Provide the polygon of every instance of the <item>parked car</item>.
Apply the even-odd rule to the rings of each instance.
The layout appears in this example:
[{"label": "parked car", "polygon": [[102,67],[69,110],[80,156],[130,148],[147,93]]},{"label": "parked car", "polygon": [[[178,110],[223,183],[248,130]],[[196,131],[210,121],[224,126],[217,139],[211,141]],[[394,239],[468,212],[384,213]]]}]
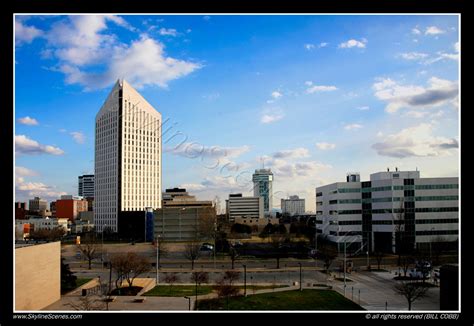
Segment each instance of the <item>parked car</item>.
[{"label": "parked car", "polygon": [[[422,279],[423,277],[423,270],[415,268],[411,268],[408,273],[409,277],[413,278]],[[430,276],[430,271],[428,270],[424,270],[424,274],[425,278],[429,278]]]},{"label": "parked car", "polygon": [[207,243],[203,243],[200,248],[200,251],[213,251],[214,247],[212,244]]}]

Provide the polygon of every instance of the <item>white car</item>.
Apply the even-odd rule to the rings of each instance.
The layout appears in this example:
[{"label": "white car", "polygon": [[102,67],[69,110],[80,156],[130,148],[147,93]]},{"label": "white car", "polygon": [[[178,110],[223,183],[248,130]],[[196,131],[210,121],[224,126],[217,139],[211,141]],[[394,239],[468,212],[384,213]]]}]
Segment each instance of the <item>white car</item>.
[{"label": "white car", "polygon": [[[415,269],[410,269],[408,273],[409,277],[414,278],[422,279],[423,277],[423,272],[421,270],[414,268]],[[428,270],[425,274],[425,278],[430,278],[430,273]]]}]

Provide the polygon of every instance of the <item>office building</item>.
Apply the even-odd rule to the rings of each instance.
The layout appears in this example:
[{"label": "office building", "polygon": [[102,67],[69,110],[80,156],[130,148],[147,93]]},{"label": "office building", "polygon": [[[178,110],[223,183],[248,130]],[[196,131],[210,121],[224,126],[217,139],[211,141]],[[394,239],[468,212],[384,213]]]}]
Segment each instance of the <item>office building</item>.
[{"label": "office building", "polygon": [[82,175],[78,177],[78,195],[83,197],[85,198],[90,197],[94,198],[94,175]]},{"label": "office building", "polygon": [[255,197],[263,197],[264,211],[264,215],[270,215],[273,205],[272,201],[273,199],[273,191],[272,187],[273,179],[273,174],[270,169],[257,169],[252,177],[254,194]]},{"label": "office building", "polygon": [[15,202],[15,219],[25,219],[26,215],[26,203],[24,202]]},{"label": "office building", "polygon": [[205,230],[214,227],[216,222],[216,211],[212,201],[202,201],[198,200],[193,196],[189,195],[186,189],[175,188],[171,189],[166,189],[163,195],[163,199],[162,208],[154,211],[154,226],[155,240],[159,236],[161,240],[174,241],[205,240]]},{"label": "office building", "polygon": [[143,235],[145,209],[149,207],[156,209],[161,207],[161,114],[157,111],[129,84],[124,80],[118,80],[100,110],[96,116],[95,127],[95,160],[94,223],[100,233],[105,227],[126,237],[135,238]]},{"label": "office building", "polygon": [[264,215],[264,200],[263,196],[243,197],[242,194],[230,194],[228,199],[226,201],[226,211],[230,222],[235,222],[236,218],[257,219],[263,219]]},{"label": "office building", "polygon": [[34,197],[34,199],[30,199],[29,201],[29,205],[28,210],[33,213],[38,213],[42,211],[46,211],[48,206],[48,205],[47,201],[42,199],[39,197]]},{"label": "office building", "polygon": [[458,238],[459,224],[459,181],[457,177],[430,178],[420,178],[420,171],[399,171],[396,167],[395,171],[379,172],[370,175],[370,181],[361,182],[358,174],[352,173],[347,176],[346,182],[339,182],[316,188],[316,202],[317,218],[323,222],[317,227],[332,241],[338,244],[340,252],[345,246],[351,251],[362,250],[392,252],[412,251],[418,249],[429,251],[430,243],[437,242],[449,242],[453,245]]},{"label": "office building", "polygon": [[294,196],[290,196],[289,199],[281,199],[281,206],[282,214],[291,216],[298,215],[303,215],[305,212],[305,199],[301,199],[297,196],[296,195]]},{"label": "office building", "polygon": [[73,222],[78,218],[80,212],[88,211],[88,202],[84,198],[79,196],[63,195],[60,199],[56,200],[55,206],[56,212],[56,218],[66,218]]}]

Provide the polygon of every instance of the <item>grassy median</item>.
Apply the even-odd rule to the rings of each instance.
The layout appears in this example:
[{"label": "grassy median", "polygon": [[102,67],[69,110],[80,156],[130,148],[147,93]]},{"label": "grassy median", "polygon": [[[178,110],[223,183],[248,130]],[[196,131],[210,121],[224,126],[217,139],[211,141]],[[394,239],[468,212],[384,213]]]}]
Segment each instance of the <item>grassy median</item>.
[{"label": "grassy median", "polygon": [[364,310],[363,308],[336,292],[331,290],[318,290],[306,289],[302,291],[296,290],[290,291],[260,294],[244,297],[242,296],[229,298],[228,305],[225,298],[219,299],[209,299],[198,301],[198,310],[250,310],[254,311],[259,310],[329,310]]}]

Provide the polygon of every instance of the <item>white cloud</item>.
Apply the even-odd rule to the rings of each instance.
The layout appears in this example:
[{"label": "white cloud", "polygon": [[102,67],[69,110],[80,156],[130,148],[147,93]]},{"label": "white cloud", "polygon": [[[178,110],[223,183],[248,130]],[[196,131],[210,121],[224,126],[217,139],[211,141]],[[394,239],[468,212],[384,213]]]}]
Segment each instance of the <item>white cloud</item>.
[{"label": "white cloud", "polygon": [[444,137],[435,137],[433,134],[433,125],[428,123],[422,123],[419,125],[401,130],[399,133],[388,135],[383,142],[376,143],[372,145],[372,148],[376,150],[379,155],[400,158],[415,156],[421,157],[426,156],[430,157],[451,155],[451,151],[458,148],[459,144],[457,140],[453,138],[449,139]]},{"label": "white cloud", "polygon": [[453,47],[454,47],[456,53],[460,53],[460,43],[458,42],[456,42]]},{"label": "white cloud", "polygon": [[312,161],[291,163],[281,159],[274,159],[269,161],[265,161],[265,166],[269,166],[274,174],[280,178],[289,178],[304,177],[306,178],[311,177],[315,177],[332,166],[316,161]]},{"label": "white cloud", "polygon": [[351,48],[355,47],[360,48],[365,48],[366,46],[367,40],[365,39],[363,39],[360,41],[353,39],[351,39],[347,41],[339,44],[339,48]]},{"label": "white cloud", "polygon": [[187,142],[179,145],[173,148],[166,148],[165,151],[173,154],[183,156],[189,158],[206,158],[206,157],[218,159],[221,158],[234,158],[239,156],[250,150],[250,147],[246,145],[238,147],[207,146],[200,144],[196,142]]},{"label": "white cloud", "polygon": [[42,154],[61,155],[65,152],[60,148],[49,145],[44,145],[40,144],[36,141],[31,139],[24,135],[15,135],[15,148],[16,154],[34,155],[38,154]]},{"label": "white cloud", "polygon": [[127,79],[134,87],[141,88],[147,85],[155,85],[166,88],[169,81],[183,77],[200,68],[200,64],[175,59],[164,55],[164,45],[146,36],[142,36],[140,40],[135,41],[127,48],[122,50],[111,59],[108,69],[105,73],[101,74],[83,72],[72,66],[65,65],[61,67],[61,71],[67,75],[66,82],[70,84],[78,83],[84,85],[86,89],[103,88],[113,83],[118,77]]},{"label": "white cloud", "polygon": [[22,177],[25,176],[37,176],[38,174],[37,172],[27,168],[19,166],[16,166],[15,169],[15,175],[18,176]]},{"label": "white cloud", "polygon": [[445,31],[435,26],[429,26],[431,27],[427,27],[425,31],[425,35],[437,35],[445,33]]},{"label": "white cloud", "polygon": [[309,157],[309,150],[305,148],[301,147],[289,150],[284,150],[276,152],[271,156],[274,158],[284,158],[291,159]]},{"label": "white cloud", "polygon": [[306,80],[305,85],[310,86],[314,83],[311,81],[307,81]]},{"label": "white cloud", "polygon": [[421,34],[421,31],[417,28],[413,28],[412,30],[412,34],[419,35]]},{"label": "white cloud", "polygon": [[61,191],[57,191],[56,187],[50,186],[40,182],[27,182],[21,177],[17,177],[15,180],[15,190],[17,198],[31,198],[37,196],[50,201],[58,198],[63,195],[65,195],[68,193]]},{"label": "white cloud", "polygon": [[[183,77],[200,68],[200,64],[177,59],[165,55],[164,45],[145,34],[141,34],[139,39],[128,44],[119,42],[117,35],[108,32],[108,23],[110,22],[126,28],[133,28],[122,18],[117,16],[87,15],[69,17],[54,24],[46,36],[48,43],[48,50],[52,50],[59,63],[52,69],[64,73],[66,84],[79,84],[84,86],[86,90],[105,88],[112,84],[119,78],[127,79],[133,85],[138,88],[148,85],[166,88],[169,81]],[[103,65],[102,69],[97,71],[97,65]],[[171,29],[162,31],[168,33],[173,33]]]},{"label": "white cloud", "polygon": [[409,52],[407,53],[403,53],[399,54],[400,57],[406,60],[421,60],[429,56],[427,55],[429,54],[417,52]]},{"label": "white cloud", "polygon": [[209,21],[211,18],[211,16],[205,15],[207,16],[203,16],[203,18],[205,21]]},{"label": "white cloud", "polygon": [[188,28],[186,31],[186,33],[191,33],[192,31],[193,30]]},{"label": "white cloud", "polygon": [[426,116],[427,116],[428,112],[424,111],[407,111],[404,115],[404,116],[412,118],[422,118]]},{"label": "white cloud", "polygon": [[363,128],[363,126],[359,124],[355,123],[351,124],[346,124],[344,127],[345,130],[357,130]]},{"label": "white cloud", "polygon": [[336,145],[337,144],[322,142],[316,144],[316,147],[321,150],[330,150],[335,149]]},{"label": "white cloud", "polygon": [[37,120],[28,116],[24,117],[17,120],[22,124],[27,125],[37,125],[39,124]]},{"label": "white cloud", "polygon": [[282,97],[282,94],[278,91],[273,91],[271,94],[271,95],[274,99],[278,99],[278,98]]},{"label": "white cloud", "polygon": [[307,89],[306,92],[310,94],[317,92],[323,92],[334,91],[338,89],[337,87],[333,86],[315,85],[316,86],[312,86]]},{"label": "white cloud", "polygon": [[204,190],[206,187],[203,185],[201,184],[190,183],[186,184],[181,184],[177,187],[182,188],[183,188],[187,190],[188,192],[192,192],[194,191],[196,192]]},{"label": "white cloud", "polygon": [[201,97],[209,101],[213,101],[218,99],[220,97],[220,93],[218,92],[212,92],[212,93],[204,95]]},{"label": "white cloud", "polygon": [[284,116],[284,114],[282,113],[276,113],[274,114],[266,114],[262,115],[261,119],[261,123],[267,124],[275,122],[281,120]]},{"label": "white cloud", "polygon": [[169,28],[171,29],[162,28],[159,30],[159,34],[163,36],[171,36],[175,37],[179,34],[178,33],[176,29]]},{"label": "white cloud", "polygon": [[317,46],[320,48],[326,47],[328,44],[327,42],[322,42]]},{"label": "white cloud", "polygon": [[76,131],[74,132],[70,132],[70,134],[73,138],[75,142],[79,144],[83,144],[85,141],[85,135],[81,132]]},{"label": "white cloud", "polygon": [[370,107],[368,106],[361,106],[356,108],[359,110],[362,111],[370,110]]},{"label": "white cloud", "polygon": [[16,45],[20,45],[23,43],[31,43],[34,39],[43,35],[43,31],[33,26],[28,26],[24,25],[18,18],[15,21],[15,43]]},{"label": "white cloud", "polygon": [[401,85],[390,79],[380,79],[372,85],[375,91],[374,95],[379,99],[388,102],[385,110],[390,113],[396,112],[401,108],[421,109],[434,107],[444,104],[458,96],[458,85],[456,81],[443,80],[432,76],[428,81],[429,86],[426,88],[421,86],[411,85]]},{"label": "white cloud", "polygon": [[313,44],[304,44],[305,49],[307,50],[311,50],[315,48],[315,45]]}]

